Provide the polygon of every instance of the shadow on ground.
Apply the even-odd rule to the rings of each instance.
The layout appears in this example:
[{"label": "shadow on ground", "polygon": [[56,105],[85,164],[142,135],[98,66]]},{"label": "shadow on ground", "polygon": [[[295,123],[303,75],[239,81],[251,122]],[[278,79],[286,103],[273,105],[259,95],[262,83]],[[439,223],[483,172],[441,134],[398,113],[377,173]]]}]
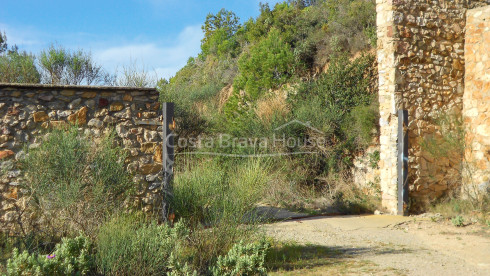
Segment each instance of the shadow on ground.
[{"label": "shadow on ground", "polygon": [[276,243],[272,248],[267,257],[268,267],[269,271],[288,271],[302,269],[311,269],[316,267],[333,266],[337,266],[337,268],[342,268],[345,266],[359,265],[366,266],[377,266],[373,263],[365,262],[358,262],[352,258],[364,255],[403,254],[412,252],[407,249],[400,249],[381,247],[366,247],[348,248],[337,246],[333,247],[329,247],[317,245],[304,245],[293,243]]}]

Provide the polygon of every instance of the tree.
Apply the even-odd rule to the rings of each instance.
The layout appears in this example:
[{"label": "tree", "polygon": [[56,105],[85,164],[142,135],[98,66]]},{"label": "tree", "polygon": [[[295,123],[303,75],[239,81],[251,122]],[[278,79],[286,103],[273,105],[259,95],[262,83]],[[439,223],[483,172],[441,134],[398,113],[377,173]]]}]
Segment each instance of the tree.
[{"label": "tree", "polygon": [[87,85],[106,83],[110,75],[104,71],[102,67],[93,61],[91,53],[80,50],[72,52],[61,46],[56,46],[52,45],[47,49],[40,52],[39,59],[39,65],[41,72],[43,82],[53,84],[76,85],[86,84]]},{"label": "tree", "polygon": [[143,65],[140,69],[136,62],[136,61],[131,60],[130,65],[122,67],[122,74],[115,78],[113,85],[117,86],[130,87],[155,87],[157,84],[157,78],[156,71],[153,76]]},{"label": "tree", "polygon": [[7,38],[4,32],[3,35],[0,31],[0,54],[6,51],[7,49]]},{"label": "tree", "polygon": [[283,41],[277,29],[272,29],[269,33],[267,37],[262,40],[251,48],[250,52],[245,52],[239,59],[238,64],[239,74],[234,82],[234,90],[239,91],[243,89],[252,100],[256,100],[264,91],[272,88],[276,88],[286,82],[293,73],[294,56],[290,45]]},{"label": "tree", "polygon": [[22,52],[19,51],[17,46],[12,46],[10,50],[8,50],[7,37],[4,33],[0,33],[0,82],[11,83],[40,83],[40,75],[35,65],[35,56],[24,51]]},{"label": "tree", "polygon": [[238,45],[235,40],[231,40],[240,27],[239,20],[235,13],[228,11],[222,8],[216,15],[210,14],[207,15],[204,25],[201,27],[204,32],[204,37],[201,42],[201,46],[202,52],[201,57],[205,57],[210,51],[214,53],[218,51],[218,48],[221,48],[222,53],[224,49],[229,50],[234,48],[234,45]]}]

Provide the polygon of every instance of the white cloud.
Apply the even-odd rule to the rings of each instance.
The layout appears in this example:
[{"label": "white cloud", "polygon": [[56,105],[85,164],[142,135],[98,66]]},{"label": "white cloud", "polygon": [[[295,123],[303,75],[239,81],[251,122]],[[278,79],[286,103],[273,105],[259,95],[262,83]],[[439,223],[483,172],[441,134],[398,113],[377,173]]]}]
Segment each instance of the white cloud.
[{"label": "white cloud", "polygon": [[37,51],[40,47],[40,46],[44,44],[41,39],[42,34],[37,31],[33,28],[26,27],[20,28],[13,27],[4,23],[0,23],[0,32],[5,32],[7,39],[7,43],[10,45],[17,45],[21,49],[29,51]]},{"label": "white cloud", "polygon": [[139,66],[143,66],[150,71],[156,71],[159,78],[163,77],[168,78],[174,75],[179,69],[185,65],[189,57],[197,55],[200,48],[200,41],[203,36],[200,26],[187,26],[170,45],[166,44],[153,42],[145,43],[136,43],[97,49],[93,50],[94,59],[107,69],[116,71],[116,67],[129,66],[132,61],[137,63]]}]

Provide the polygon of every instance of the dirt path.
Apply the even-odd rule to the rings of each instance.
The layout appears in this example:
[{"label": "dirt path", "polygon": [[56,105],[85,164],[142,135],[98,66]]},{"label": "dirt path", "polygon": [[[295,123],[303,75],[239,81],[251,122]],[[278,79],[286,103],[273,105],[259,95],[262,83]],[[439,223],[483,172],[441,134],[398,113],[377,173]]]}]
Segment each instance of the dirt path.
[{"label": "dirt path", "polygon": [[[338,250],[342,253],[342,257],[373,263],[382,270],[385,275],[397,275],[401,274],[414,275],[490,275],[490,232],[487,227],[472,225],[464,227],[454,227],[449,221],[433,222],[429,218],[405,217],[382,215],[372,215],[368,216],[349,216],[313,218],[274,223],[264,227],[270,236],[283,241],[294,241],[300,244],[310,244],[324,246]],[[351,271],[345,274],[360,274],[371,275],[372,271],[366,272],[360,271]],[[318,271],[313,275],[322,275]]]}]

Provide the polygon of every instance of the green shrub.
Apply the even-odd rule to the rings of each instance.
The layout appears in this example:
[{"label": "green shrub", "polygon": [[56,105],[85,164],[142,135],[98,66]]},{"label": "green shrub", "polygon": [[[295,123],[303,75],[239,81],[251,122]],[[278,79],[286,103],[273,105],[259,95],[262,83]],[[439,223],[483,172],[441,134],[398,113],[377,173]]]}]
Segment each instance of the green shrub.
[{"label": "green shrub", "polygon": [[251,160],[222,163],[216,160],[202,160],[190,168],[182,172],[177,172],[175,176],[173,195],[171,205],[177,215],[189,221],[193,224],[203,223],[207,225],[212,225],[217,224],[222,221],[226,221],[236,223],[241,223],[244,215],[248,213],[260,199],[269,179],[268,166],[266,162],[251,159]]},{"label": "green shrub", "polygon": [[310,122],[312,126],[319,129],[322,133],[311,131],[304,127],[300,127],[290,134],[296,137],[323,137],[326,143],[318,145],[310,150],[318,152],[323,160],[319,163],[306,163],[311,165],[319,164],[320,171],[316,169],[316,173],[327,172],[351,166],[352,156],[357,152],[362,150],[371,143],[372,139],[376,133],[378,120],[377,107],[372,103],[376,97],[369,90],[369,69],[375,59],[371,56],[364,56],[351,61],[345,56],[339,56],[332,60],[326,73],[318,79],[304,84],[298,89],[297,93],[289,98],[292,111],[291,117],[303,122]]},{"label": "green shrub", "polygon": [[274,29],[269,32],[268,36],[252,47],[249,53],[245,52],[240,58],[238,62],[239,75],[234,79],[234,89],[237,94],[241,90],[245,90],[248,97],[252,100],[256,100],[261,94],[271,88],[276,88],[283,84],[289,79],[293,72],[294,57],[290,45],[283,40],[279,31]]},{"label": "green shrub", "polygon": [[265,260],[266,253],[270,246],[268,242],[263,240],[258,243],[245,244],[241,241],[232,247],[226,256],[219,256],[215,267],[212,269],[213,275],[225,275],[229,276],[238,275],[266,275]]},{"label": "green shrub", "polygon": [[0,54],[0,82],[9,83],[40,83],[40,75],[35,65],[35,56],[32,55],[25,52],[20,52],[17,50],[11,51],[5,54]]},{"label": "green shrub", "polygon": [[[218,159],[210,160],[205,158],[201,159],[190,159],[190,162],[182,171],[176,171],[171,205],[177,217],[186,219],[193,230],[189,236],[186,254],[190,266],[201,273],[206,273],[220,255],[225,255],[238,240],[250,241],[258,229],[256,223],[261,220],[252,212],[256,205],[263,196],[263,192],[270,178],[269,166],[267,162],[252,159],[248,160]],[[180,162],[187,163],[187,159]]]},{"label": "green shrub", "polygon": [[464,226],[464,218],[461,216],[459,215],[451,219],[451,223],[455,226],[459,227]]},{"label": "green shrub", "polygon": [[172,227],[165,225],[158,225],[154,222],[149,223],[145,221],[142,215],[120,215],[101,226],[97,238],[97,251],[96,260],[99,272],[105,275],[160,275],[171,271],[173,267],[180,267],[177,261],[179,255],[183,244],[188,236],[188,230],[183,222],[178,222]]},{"label": "green shrub", "polygon": [[89,237],[94,235],[97,227],[107,216],[111,212],[120,208],[131,189],[131,180],[124,166],[124,151],[119,147],[114,145],[114,137],[113,133],[107,135],[99,141],[94,143],[93,139],[80,133],[76,127],[72,127],[66,130],[54,130],[46,135],[39,147],[27,150],[28,154],[21,164],[26,177],[26,182],[33,197],[33,204],[52,231],[63,235],[64,233],[73,234],[83,230]]},{"label": "green shrub", "polygon": [[9,275],[87,275],[94,272],[94,260],[92,254],[92,245],[89,239],[82,235],[72,239],[63,238],[61,243],[56,245],[54,252],[48,255],[30,254],[26,251],[19,253],[18,248],[14,248],[12,256],[7,263],[7,271]]}]

